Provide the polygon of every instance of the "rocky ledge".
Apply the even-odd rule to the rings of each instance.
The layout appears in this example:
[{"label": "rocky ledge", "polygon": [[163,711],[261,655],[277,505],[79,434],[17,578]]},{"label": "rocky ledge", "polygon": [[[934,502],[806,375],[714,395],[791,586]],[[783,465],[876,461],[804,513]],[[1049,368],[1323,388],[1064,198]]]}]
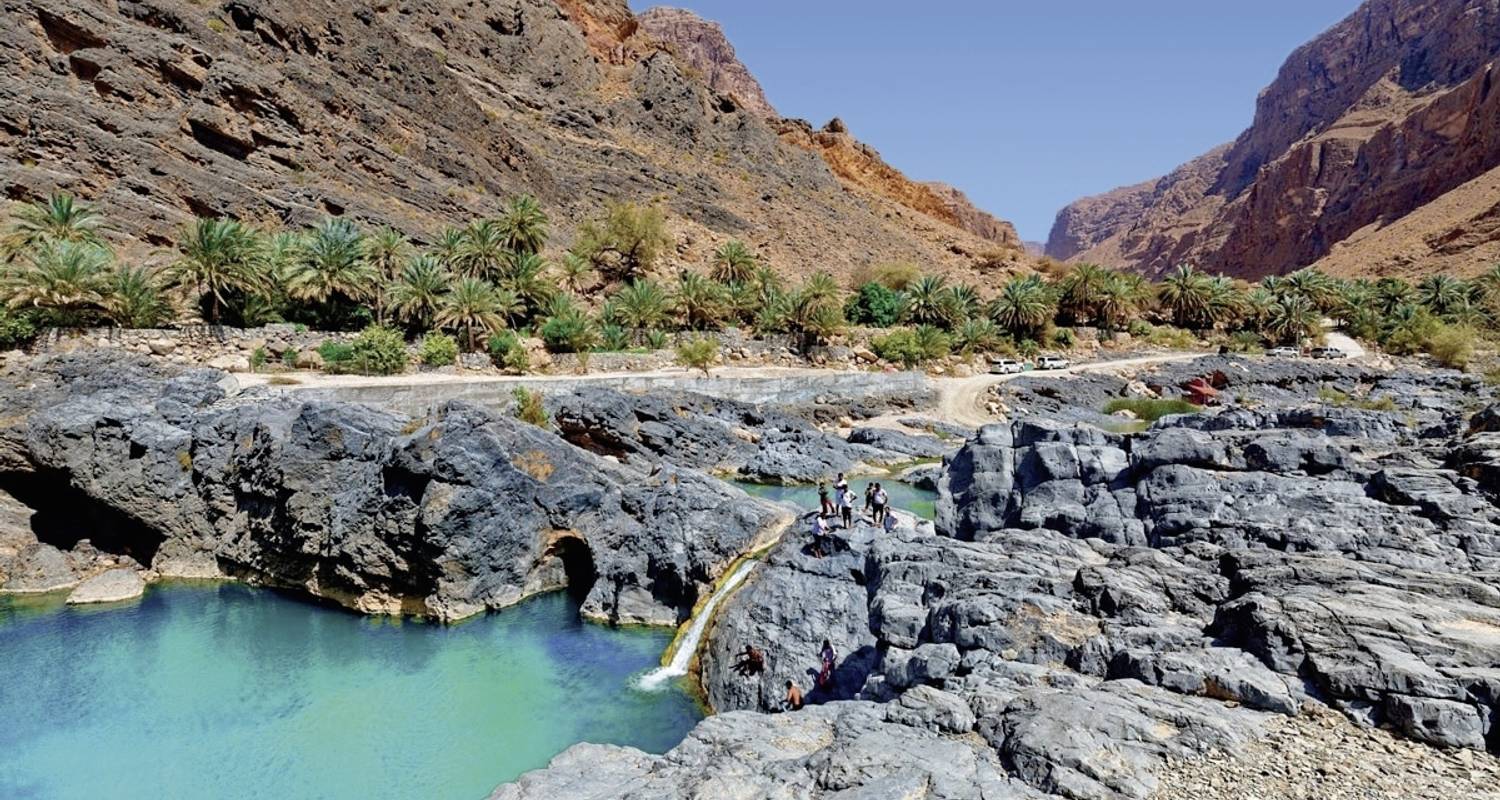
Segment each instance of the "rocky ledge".
[{"label": "rocky ledge", "polygon": [[[814,550],[805,537],[787,537],[724,607],[701,657],[703,688],[720,715],[702,723],[683,744],[663,756],[581,745],[496,793],[495,797],[769,797],[1122,798],[1179,797],[1191,786],[1220,787],[1257,754],[1278,753],[1289,762],[1260,762],[1257,784],[1278,797],[1339,794],[1350,786],[1347,767],[1330,761],[1310,779],[1293,758],[1300,735],[1318,752],[1346,752],[1312,733],[1331,712],[1346,725],[1388,730],[1410,742],[1363,754],[1371,770],[1404,778],[1371,782],[1373,797],[1493,796],[1500,701],[1500,483],[1492,480],[1500,455],[1499,409],[1463,411],[1480,397],[1457,395],[1427,418],[1398,411],[1297,404],[1165,418],[1140,434],[1121,434],[1037,417],[985,428],[944,464],[937,524],[905,522],[889,535],[862,524]],[[731,667],[746,643],[766,650],[765,672],[745,677]],[[779,712],[787,680],[804,688],[810,706],[798,712]],[[819,647],[826,637],[839,657],[827,683],[817,684]],[[1165,783],[1162,775],[1192,763],[1192,775]]]},{"label": "rocky ledge", "polygon": [[620,464],[569,445],[556,435],[491,411],[455,401],[422,418],[409,418],[347,403],[304,401],[268,390],[240,392],[231,378],[216,370],[177,370],[117,351],[44,358],[0,375],[6,410],[0,429],[0,488],[14,498],[0,545],[0,575],[7,590],[55,590],[121,563],[171,577],[235,577],[295,588],[371,613],[417,613],[450,621],[566,585],[583,594],[585,615],[613,622],[679,623],[729,562],[769,541],[785,522],[786,512],[694,470],[651,464]]}]

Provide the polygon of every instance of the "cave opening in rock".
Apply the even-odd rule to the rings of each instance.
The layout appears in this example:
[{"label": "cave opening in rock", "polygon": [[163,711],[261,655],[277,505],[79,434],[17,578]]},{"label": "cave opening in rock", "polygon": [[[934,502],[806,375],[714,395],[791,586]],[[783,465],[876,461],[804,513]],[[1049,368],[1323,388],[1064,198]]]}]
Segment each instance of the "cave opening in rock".
[{"label": "cave opening in rock", "polygon": [[548,554],[558,559],[562,564],[569,596],[577,603],[581,604],[593,587],[598,577],[591,549],[584,540],[575,536],[566,536],[558,539],[549,547]]},{"label": "cave opening in rock", "polygon": [[40,470],[30,473],[0,473],[0,490],[7,493],[32,510],[31,528],[38,541],[65,550],[71,550],[86,539],[98,550],[117,555],[129,556],[144,566],[150,566],[165,537],[148,526],[92,498],[72,485],[64,473],[52,470]]}]

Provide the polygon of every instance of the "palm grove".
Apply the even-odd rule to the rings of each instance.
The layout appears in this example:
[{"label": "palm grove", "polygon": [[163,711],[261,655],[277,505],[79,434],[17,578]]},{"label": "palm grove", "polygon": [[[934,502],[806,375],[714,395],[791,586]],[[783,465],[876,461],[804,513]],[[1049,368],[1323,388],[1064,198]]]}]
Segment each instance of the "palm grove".
[{"label": "palm grove", "polygon": [[[450,364],[459,349],[489,353],[499,366],[521,372],[528,367],[521,336],[536,335],[553,352],[576,353],[584,367],[589,352],[664,348],[672,331],[712,331],[734,326],[760,335],[785,334],[804,352],[856,326],[891,329],[869,340],[878,356],[910,367],[953,354],[1032,354],[1044,348],[1071,346],[1074,326],[1092,326],[1108,337],[1126,333],[1152,344],[1181,345],[1211,335],[1238,349],[1315,340],[1330,316],[1352,334],[1398,353],[1431,352],[1444,362],[1462,366],[1476,331],[1491,331],[1500,315],[1500,265],[1470,282],[1435,274],[1414,284],[1398,279],[1344,280],[1309,269],[1251,284],[1181,266],[1154,284],[1137,275],[1084,264],[1011,278],[989,299],[974,288],[900,263],[875,266],[856,276],[851,293],[824,271],[791,286],[739,241],[718,247],[704,271],[681,270],[674,278],[658,277],[659,265],[672,243],[660,208],[618,203],[576,231],[573,246],[553,259],[544,257],[551,233],[549,217],[532,197],[515,197],[497,217],[474,220],[419,244],[391,228],[365,229],[346,218],[331,218],[303,231],[269,231],[229,218],[198,218],[183,229],[172,252],[152,266],[118,260],[105,239],[106,223],[96,210],[63,194],[15,210],[1,245],[0,346],[22,344],[42,328],[105,325],[145,328],[191,321],[249,327],[288,321],[327,331],[363,331],[355,342],[385,353],[359,363],[361,371],[395,372],[405,367],[404,341],[420,338],[420,359]],[[712,354],[702,345],[682,351],[699,368]]]}]

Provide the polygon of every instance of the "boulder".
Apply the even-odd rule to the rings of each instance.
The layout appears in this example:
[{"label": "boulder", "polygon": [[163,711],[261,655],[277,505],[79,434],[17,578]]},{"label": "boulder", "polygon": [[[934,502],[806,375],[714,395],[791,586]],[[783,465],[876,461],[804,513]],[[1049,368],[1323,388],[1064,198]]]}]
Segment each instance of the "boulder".
[{"label": "boulder", "polygon": [[137,570],[121,568],[109,570],[84,581],[71,591],[67,599],[68,604],[87,604],[119,602],[140,597],[145,591],[145,582]]}]

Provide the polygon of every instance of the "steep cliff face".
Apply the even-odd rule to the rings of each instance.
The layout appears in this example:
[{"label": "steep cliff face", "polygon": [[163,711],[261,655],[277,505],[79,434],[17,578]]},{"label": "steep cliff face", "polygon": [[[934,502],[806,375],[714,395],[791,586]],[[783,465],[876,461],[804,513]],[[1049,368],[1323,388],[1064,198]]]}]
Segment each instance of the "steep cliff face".
[{"label": "steep cliff face", "polygon": [[[639,15],[642,31],[677,55],[716,90],[730,96],[748,110],[765,118],[787,143],[820,155],[839,179],[852,191],[893,203],[1018,254],[1024,252],[1013,225],[975,207],[962,192],[944,184],[916,182],[883,160],[875,149],[853,137],[837,117],[821,130],[800,119],[782,119],[768,102],[758,81],[738,59],[721,26],[686,10],[657,6]],[[954,243],[962,250],[966,244]]]},{"label": "steep cliff face", "polygon": [[230,214],[268,223],[305,224],[327,214],[346,214],[430,240],[442,226],[493,213],[507,196],[524,191],[539,197],[553,218],[554,246],[567,244],[575,225],[617,199],[666,206],[678,244],[666,268],[699,263],[720,240],[742,238],[787,273],[823,268],[843,273],[871,260],[910,259],[961,275],[986,242],[961,231],[911,220],[887,198],[850,192],[819,156],[784,143],[760,116],[719,91],[643,33],[624,0],[412,0],[398,4],[325,0],[143,0],[63,5],[47,0],[0,0],[0,187],[11,200],[30,200],[60,188],[97,203],[110,217],[123,252],[136,253],[167,244],[192,215]]},{"label": "steep cliff face", "polygon": [[[1500,0],[1368,0],[1355,13],[1294,52],[1258,100],[1254,123],[1232,143],[1199,158],[1162,179],[1079,201],[1059,213],[1048,244],[1049,256],[1102,262],[1155,274],[1187,260],[1213,270],[1252,277],[1289,271],[1328,258],[1324,264],[1339,270],[1383,274],[1441,268],[1468,271],[1488,262],[1497,248],[1494,228],[1484,214],[1500,197],[1485,193],[1483,177],[1500,163],[1500,100],[1493,88],[1500,47]],[[1408,225],[1402,220],[1461,188],[1464,192]]]},{"label": "steep cliff face", "polygon": [[719,23],[703,19],[690,11],[667,7],[653,7],[637,17],[642,30],[655,40],[669,45],[687,64],[700,71],[710,87],[733,98],[748,110],[763,117],[775,119],[779,116],[766,97],[758,81],[740,60]]}]

